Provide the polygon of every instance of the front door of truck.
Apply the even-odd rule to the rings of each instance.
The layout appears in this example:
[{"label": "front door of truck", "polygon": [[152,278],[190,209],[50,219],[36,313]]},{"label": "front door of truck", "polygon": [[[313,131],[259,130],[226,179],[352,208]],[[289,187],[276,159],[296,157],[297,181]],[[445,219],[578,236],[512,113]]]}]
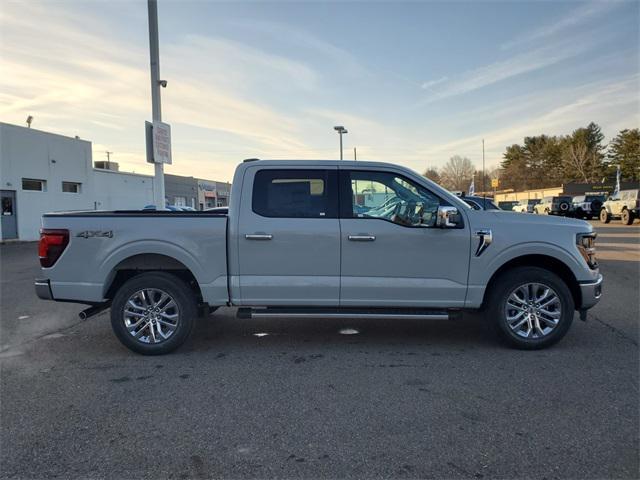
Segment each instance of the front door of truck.
[{"label": "front door of truck", "polygon": [[339,302],[340,264],[340,238],[338,212],[337,167],[311,168],[299,167],[291,168],[257,166],[247,169],[243,182],[237,240],[240,296],[242,305],[316,305],[337,306]]},{"label": "front door of truck", "polygon": [[375,306],[420,307],[463,306],[466,294],[469,260],[470,236],[468,222],[460,228],[439,228],[435,226],[438,206],[449,204],[415,181],[388,170],[344,170],[340,169],[341,241],[341,306]]}]

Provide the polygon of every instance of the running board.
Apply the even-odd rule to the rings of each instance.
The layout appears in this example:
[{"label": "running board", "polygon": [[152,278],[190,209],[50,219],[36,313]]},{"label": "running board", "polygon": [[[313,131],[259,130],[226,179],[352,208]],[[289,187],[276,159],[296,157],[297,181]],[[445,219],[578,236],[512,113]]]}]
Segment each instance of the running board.
[{"label": "running board", "polygon": [[261,318],[307,318],[311,319],[320,318],[355,319],[394,319],[403,320],[410,319],[433,320],[448,320],[460,311],[453,311],[429,309],[369,309],[347,308],[300,308],[269,307],[265,308],[238,308],[237,317],[242,319]]}]

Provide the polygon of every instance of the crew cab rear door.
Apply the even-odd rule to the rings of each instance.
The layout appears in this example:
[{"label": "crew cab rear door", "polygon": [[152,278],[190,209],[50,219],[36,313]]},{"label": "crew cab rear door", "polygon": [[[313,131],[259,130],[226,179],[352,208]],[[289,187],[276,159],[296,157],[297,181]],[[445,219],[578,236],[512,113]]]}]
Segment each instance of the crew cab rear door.
[{"label": "crew cab rear door", "polygon": [[340,230],[338,213],[337,167],[303,167],[287,168],[280,166],[257,166],[247,169],[244,176],[237,238],[240,296],[240,305],[308,305],[337,306],[339,302],[340,264]]},{"label": "crew cab rear door", "polygon": [[470,235],[468,221],[459,228],[439,228],[435,226],[438,205],[449,205],[422,185],[391,170],[340,169],[341,245],[341,306],[416,307],[460,307],[464,305],[467,288],[470,248]]}]

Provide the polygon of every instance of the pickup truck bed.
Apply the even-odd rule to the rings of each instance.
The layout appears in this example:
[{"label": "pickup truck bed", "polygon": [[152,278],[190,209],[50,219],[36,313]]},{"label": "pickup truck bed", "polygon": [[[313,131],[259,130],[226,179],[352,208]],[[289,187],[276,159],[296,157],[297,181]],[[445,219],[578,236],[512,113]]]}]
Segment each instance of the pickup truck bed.
[{"label": "pickup truck bed", "polygon": [[[119,284],[136,271],[157,268],[164,270],[190,272],[199,289],[200,301],[213,305],[225,305],[229,298],[227,279],[227,216],[205,212],[123,211],[98,211],[94,212],[74,212],[44,214],[44,220],[47,229],[65,229],[71,232],[68,245],[55,263],[56,275],[49,282],[52,298],[63,301],[76,301],[88,304],[106,302],[114,283]],[[116,234],[117,242],[112,240]]]}]

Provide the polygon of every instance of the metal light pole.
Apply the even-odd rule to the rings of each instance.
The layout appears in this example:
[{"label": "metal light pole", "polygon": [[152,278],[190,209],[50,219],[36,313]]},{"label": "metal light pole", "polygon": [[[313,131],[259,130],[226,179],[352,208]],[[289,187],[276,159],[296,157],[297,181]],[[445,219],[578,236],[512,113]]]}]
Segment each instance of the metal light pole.
[{"label": "metal light pole", "polygon": [[485,177],[485,142],[483,138],[482,141],[482,182],[483,208],[486,209]]},{"label": "metal light pole", "polygon": [[[150,53],[151,86],[152,104],[152,121],[161,121],[161,100],[160,89],[164,82],[161,82],[159,71],[159,49],[158,28],[157,5],[157,0],[148,0],[149,41]],[[164,168],[163,163],[154,162],[154,179],[153,183],[154,189],[154,203],[158,209],[165,207]]]},{"label": "metal light pole", "polygon": [[340,160],[343,160],[343,144],[342,135],[348,133],[344,126],[335,126],[334,129],[335,130],[339,133],[340,141]]}]

